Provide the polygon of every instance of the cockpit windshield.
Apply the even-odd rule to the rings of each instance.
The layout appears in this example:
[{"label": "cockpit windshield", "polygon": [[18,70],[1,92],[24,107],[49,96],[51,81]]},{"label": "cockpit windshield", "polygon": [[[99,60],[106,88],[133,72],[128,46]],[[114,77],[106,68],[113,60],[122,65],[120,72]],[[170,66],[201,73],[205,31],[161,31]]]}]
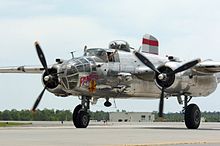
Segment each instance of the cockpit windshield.
[{"label": "cockpit windshield", "polygon": [[92,56],[95,61],[98,62],[107,62],[108,61],[107,54],[106,50],[105,49],[97,48],[90,48],[92,49],[87,49],[85,53],[85,56]]}]

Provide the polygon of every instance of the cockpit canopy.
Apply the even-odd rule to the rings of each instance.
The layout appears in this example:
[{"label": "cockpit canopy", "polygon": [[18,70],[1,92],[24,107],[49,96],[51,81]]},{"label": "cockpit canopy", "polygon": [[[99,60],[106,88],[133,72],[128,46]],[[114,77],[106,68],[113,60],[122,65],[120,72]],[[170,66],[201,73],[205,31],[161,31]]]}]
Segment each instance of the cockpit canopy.
[{"label": "cockpit canopy", "polygon": [[84,56],[88,56],[95,60],[97,62],[106,62],[104,63],[111,62],[120,62],[119,57],[118,50],[116,49],[111,49],[95,48],[92,48],[85,50],[85,52]]},{"label": "cockpit canopy", "polygon": [[130,48],[129,44],[125,41],[121,40],[116,40],[109,43],[109,48],[112,49],[120,50],[128,52],[130,52]]},{"label": "cockpit canopy", "polygon": [[86,56],[90,56],[94,58],[93,59],[97,62],[107,62],[108,61],[107,54],[106,50],[101,48],[89,48],[91,49],[87,49],[84,55]]}]

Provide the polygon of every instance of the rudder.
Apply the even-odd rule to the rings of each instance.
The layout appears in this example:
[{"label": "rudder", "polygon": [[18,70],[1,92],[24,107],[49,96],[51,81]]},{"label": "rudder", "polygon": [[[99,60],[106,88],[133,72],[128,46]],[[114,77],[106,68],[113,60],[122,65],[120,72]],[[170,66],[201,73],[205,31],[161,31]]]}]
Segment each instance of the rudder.
[{"label": "rudder", "polygon": [[148,34],[145,34],[143,37],[142,44],[142,48],[141,52],[153,54],[158,55],[159,53],[159,48],[158,50],[159,44],[159,43],[157,39],[153,36]]}]

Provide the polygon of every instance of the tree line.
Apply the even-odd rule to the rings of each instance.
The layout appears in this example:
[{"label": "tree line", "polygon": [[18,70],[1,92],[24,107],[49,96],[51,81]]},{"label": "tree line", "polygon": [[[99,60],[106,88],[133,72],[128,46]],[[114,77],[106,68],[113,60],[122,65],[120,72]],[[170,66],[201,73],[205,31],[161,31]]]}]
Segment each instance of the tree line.
[{"label": "tree line", "polygon": [[[210,112],[204,111],[206,112],[201,112],[201,116],[205,122],[220,122],[220,112]],[[164,121],[171,122],[180,122],[184,121],[184,113],[180,112],[181,113],[165,113],[164,116]],[[160,121],[160,118],[159,118],[157,113],[155,112],[154,111],[155,117],[155,121]]]},{"label": "tree line", "polygon": [[[49,109],[37,110],[34,112],[33,112],[29,110],[21,110],[19,111],[15,109],[11,109],[13,110],[8,110],[0,111],[0,120],[5,120],[10,121],[8,120],[17,121],[71,121],[72,119],[72,111],[68,110],[59,110]],[[101,111],[97,111],[95,112],[90,112],[90,119],[93,120],[99,120],[97,121],[105,120],[109,120],[109,113],[107,112]]]},{"label": "tree line", "polygon": [[[9,120],[16,121],[72,121],[72,111],[68,110],[59,110],[49,109],[37,110],[36,112],[32,112],[29,110],[21,110],[19,111],[15,109],[11,109],[13,110],[8,110],[0,111],[0,120],[11,121]],[[162,121],[173,122],[182,122],[184,119],[184,114],[182,113],[166,113],[164,114],[164,118]],[[90,111],[90,119],[93,120],[101,121],[105,121],[109,120],[109,112],[99,111],[94,112]],[[220,112],[202,112],[201,115],[203,117],[206,122],[220,122]],[[161,121],[161,120],[162,119],[158,118],[158,114],[157,112],[153,112],[153,113],[155,116],[155,121]],[[124,110],[120,111],[123,112],[127,112]],[[116,112],[120,112],[118,109]]]}]

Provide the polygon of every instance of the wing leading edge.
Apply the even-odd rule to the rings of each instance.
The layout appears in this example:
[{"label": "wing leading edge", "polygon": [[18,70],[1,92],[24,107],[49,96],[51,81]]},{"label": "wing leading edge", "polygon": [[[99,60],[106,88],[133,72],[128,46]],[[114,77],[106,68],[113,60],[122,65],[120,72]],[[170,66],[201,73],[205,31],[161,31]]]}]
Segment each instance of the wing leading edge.
[{"label": "wing leading edge", "polygon": [[0,67],[0,73],[23,73],[38,74],[43,74],[41,73],[45,70],[44,69],[43,67],[35,66],[14,66],[12,67]]},{"label": "wing leading edge", "polygon": [[196,65],[193,69],[195,71],[200,73],[209,74],[219,73],[220,71],[220,62],[213,61],[211,60],[206,60],[208,61],[204,61]]}]

